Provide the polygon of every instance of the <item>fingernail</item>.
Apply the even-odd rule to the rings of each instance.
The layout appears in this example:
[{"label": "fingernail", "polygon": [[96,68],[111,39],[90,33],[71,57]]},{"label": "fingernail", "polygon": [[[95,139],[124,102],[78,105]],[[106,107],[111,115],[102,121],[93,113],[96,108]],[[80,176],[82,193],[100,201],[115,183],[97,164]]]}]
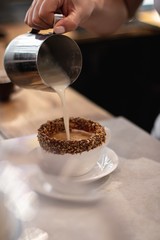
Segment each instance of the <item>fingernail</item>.
[{"label": "fingernail", "polygon": [[55,28],[54,31],[56,34],[61,34],[65,33],[65,28],[63,26],[59,26]]}]

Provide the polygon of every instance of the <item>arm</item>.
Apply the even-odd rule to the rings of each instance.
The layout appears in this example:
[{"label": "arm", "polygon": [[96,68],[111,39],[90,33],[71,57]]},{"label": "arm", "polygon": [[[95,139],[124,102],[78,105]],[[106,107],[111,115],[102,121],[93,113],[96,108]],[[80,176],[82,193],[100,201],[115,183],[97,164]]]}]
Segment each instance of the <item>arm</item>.
[{"label": "arm", "polygon": [[96,34],[102,36],[116,31],[123,24],[127,21],[129,17],[132,17],[143,0],[51,0],[33,0],[32,4],[27,13],[26,12],[25,23],[29,25],[30,27],[38,29],[44,29],[53,28],[54,17],[54,13],[58,10],[60,10],[64,16],[64,18],[57,22],[54,28],[56,34],[61,34],[66,32],[75,30],[78,26],[82,27],[88,31]]}]

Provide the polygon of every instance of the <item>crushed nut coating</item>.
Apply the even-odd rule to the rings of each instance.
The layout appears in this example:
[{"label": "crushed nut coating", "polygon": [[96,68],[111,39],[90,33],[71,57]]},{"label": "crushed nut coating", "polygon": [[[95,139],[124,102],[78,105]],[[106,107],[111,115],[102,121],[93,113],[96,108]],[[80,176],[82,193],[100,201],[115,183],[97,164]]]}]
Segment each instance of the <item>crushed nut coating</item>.
[{"label": "crushed nut coating", "polygon": [[48,152],[49,152],[62,155],[67,153],[72,154],[76,154],[93,149],[105,143],[106,139],[106,132],[104,127],[97,122],[79,117],[70,117],[69,121],[69,125],[70,131],[75,130],[82,130],[93,134],[88,139],[72,140],[62,140],[54,138],[54,134],[58,133],[59,132],[65,132],[65,129],[64,122],[63,118],[59,118],[52,121],[47,121],[46,123],[42,124],[38,130],[37,138],[41,147]]}]

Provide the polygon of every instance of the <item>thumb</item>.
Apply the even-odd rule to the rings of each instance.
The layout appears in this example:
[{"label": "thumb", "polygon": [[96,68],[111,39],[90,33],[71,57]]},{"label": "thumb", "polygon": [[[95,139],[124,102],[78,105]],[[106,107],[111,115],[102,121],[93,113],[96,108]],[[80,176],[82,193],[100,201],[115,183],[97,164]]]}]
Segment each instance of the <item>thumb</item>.
[{"label": "thumb", "polygon": [[75,14],[71,14],[65,17],[64,17],[60,20],[54,25],[54,32],[57,34],[62,34],[70,31],[74,31],[78,27],[80,22],[80,18],[77,12],[75,16]]}]

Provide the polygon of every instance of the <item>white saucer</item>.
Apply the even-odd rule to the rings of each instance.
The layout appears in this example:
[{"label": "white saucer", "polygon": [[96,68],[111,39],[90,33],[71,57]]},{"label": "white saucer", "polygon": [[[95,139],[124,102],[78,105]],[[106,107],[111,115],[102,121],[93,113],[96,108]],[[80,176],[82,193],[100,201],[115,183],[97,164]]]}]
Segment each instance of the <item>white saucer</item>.
[{"label": "white saucer", "polygon": [[96,164],[94,168],[89,172],[86,174],[79,177],[76,177],[76,180],[81,181],[89,182],[92,181],[100,179],[108,175],[116,169],[118,165],[118,157],[116,153],[111,149],[107,147],[106,148],[102,157]]},{"label": "white saucer", "polygon": [[[72,182],[62,184],[60,183],[58,186],[56,178],[53,178],[50,182],[51,176],[49,178],[48,175],[44,173],[39,169],[32,174],[29,178],[30,183],[33,190],[43,195],[48,196],[55,199],[81,201],[91,201],[99,199],[100,195],[97,191],[97,190],[93,188],[89,188],[87,183],[93,183],[93,182],[102,178],[108,175],[114,171],[117,168],[118,164],[118,157],[116,153],[111,149],[107,147],[106,147],[105,151],[101,159],[97,162],[95,166],[91,171],[84,175],[77,177],[75,177],[71,178]],[[63,188],[62,190],[62,185],[63,184]],[[59,190],[57,190],[58,188],[59,186]]]}]

